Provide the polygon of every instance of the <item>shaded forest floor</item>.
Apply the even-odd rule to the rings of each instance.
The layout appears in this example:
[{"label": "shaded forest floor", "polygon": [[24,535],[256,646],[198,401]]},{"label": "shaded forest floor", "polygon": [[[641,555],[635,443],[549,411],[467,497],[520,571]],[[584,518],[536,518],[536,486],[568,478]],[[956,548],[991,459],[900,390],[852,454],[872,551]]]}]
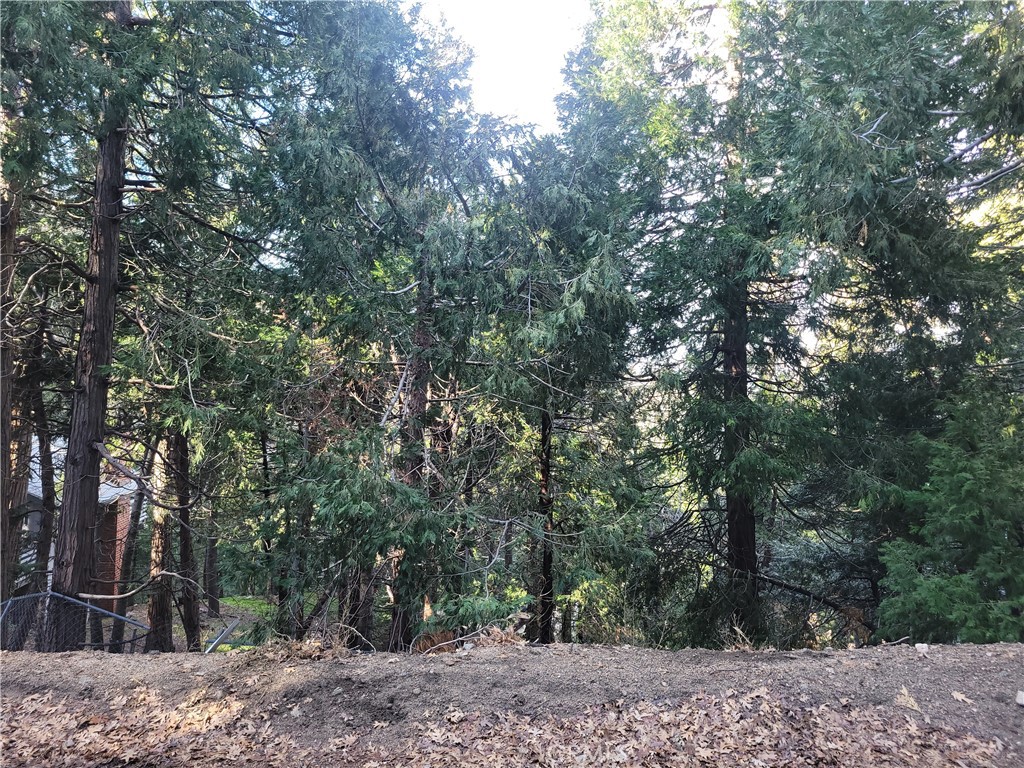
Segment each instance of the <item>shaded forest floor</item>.
[{"label": "shaded forest floor", "polygon": [[2,756],[3,768],[50,766],[158,768],[233,766],[637,765],[652,766],[1024,766],[1024,708],[1015,703],[1016,692],[1024,687],[1024,645],[931,646],[925,655],[907,645],[840,651],[763,652],[686,650],[672,653],[624,647],[555,646],[544,648],[502,644],[428,656],[354,655],[295,644],[214,655],[145,655],[0,653],[2,700]]}]

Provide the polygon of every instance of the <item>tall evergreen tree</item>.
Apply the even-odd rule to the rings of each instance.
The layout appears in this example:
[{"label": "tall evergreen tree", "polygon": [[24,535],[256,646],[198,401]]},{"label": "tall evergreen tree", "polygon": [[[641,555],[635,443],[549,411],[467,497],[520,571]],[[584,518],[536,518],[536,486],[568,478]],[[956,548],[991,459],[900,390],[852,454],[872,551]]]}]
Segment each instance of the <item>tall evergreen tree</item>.
[{"label": "tall evergreen tree", "polygon": [[[147,47],[138,34],[130,0],[117,0],[104,9],[109,14],[101,24],[105,38],[110,38],[109,49],[98,52],[110,66],[109,82],[100,85],[103,101],[97,137],[98,155],[82,319],[75,369],[75,384],[56,549],[53,591],[66,595],[78,595],[89,587],[94,549],[93,532],[95,526],[100,474],[100,454],[97,446],[103,443],[109,381],[107,369],[113,357],[116,294],[119,278],[120,236],[123,206],[130,106],[138,95],[139,77],[148,78]],[[53,601],[47,612],[44,643],[48,650],[65,650],[78,647],[84,631],[80,609],[63,601]]]},{"label": "tall evergreen tree", "polygon": [[[678,417],[666,422],[668,442],[678,450],[700,514],[685,513],[667,529],[685,545],[697,568],[723,569],[732,619],[747,635],[758,629],[757,584],[793,584],[759,570],[756,521],[798,508],[841,536],[858,535],[864,566],[856,575],[868,588],[855,597],[877,604],[880,569],[865,540],[899,520],[899,502],[881,517],[862,513],[866,505],[878,512],[897,498],[899,483],[919,483],[924,465],[904,449],[906,433],[936,427],[936,364],[951,381],[978,350],[993,309],[991,269],[975,257],[977,240],[962,217],[955,217],[956,200],[970,189],[1014,173],[1015,159],[991,164],[1005,124],[967,127],[980,114],[977,96],[991,75],[991,56],[965,44],[1010,25],[1014,13],[997,7],[866,4],[855,11],[859,22],[850,29],[849,8],[820,5],[736,4],[728,18],[721,11],[624,2],[609,4],[594,30],[577,87],[595,101],[617,103],[631,121],[634,152],[664,156],[661,205],[650,214],[637,285],[643,296],[640,325],[648,356],[678,370],[664,382],[681,382]],[[875,465],[884,484],[871,491],[848,475],[850,495],[834,494],[837,468],[858,466],[868,433],[880,438],[878,418],[900,420],[885,458]],[[837,592],[840,576],[809,591],[832,605],[855,596]],[[949,344],[940,328],[962,328],[957,344]],[[863,386],[880,374],[891,382],[888,389]],[[858,425],[833,420],[846,412]],[[1001,101],[989,88],[983,100]]]}]

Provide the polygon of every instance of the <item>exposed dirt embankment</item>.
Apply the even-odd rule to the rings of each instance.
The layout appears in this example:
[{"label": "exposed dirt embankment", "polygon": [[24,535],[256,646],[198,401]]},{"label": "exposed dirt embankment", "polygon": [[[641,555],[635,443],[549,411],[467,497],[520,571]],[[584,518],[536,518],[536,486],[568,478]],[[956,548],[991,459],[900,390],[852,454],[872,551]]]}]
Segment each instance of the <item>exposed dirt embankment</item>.
[{"label": "exposed dirt embankment", "polygon": [[1024,708],[1014,702],[1018,690],[1024,689],[1024,645],[933,646],[924,653],[907,646],[819,652],[665,652],[609,647],[500,645],[431,656],[354,655],[284,645],[242,654],[121,656],[86,652],[58,654],[2,653],[2,766],[125,766],[155,768],[222,766],[476,765],[893,766],[991,765],[1010,768],[1024,767]]}]

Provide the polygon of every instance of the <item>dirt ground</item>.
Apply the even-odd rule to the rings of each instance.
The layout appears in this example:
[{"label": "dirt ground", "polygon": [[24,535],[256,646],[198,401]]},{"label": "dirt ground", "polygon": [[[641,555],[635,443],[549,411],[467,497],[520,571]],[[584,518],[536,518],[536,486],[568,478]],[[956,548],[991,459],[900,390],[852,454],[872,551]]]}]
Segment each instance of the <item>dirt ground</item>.
[{"label": "dirt ground", "polygon": [[433,655],[354,654],[294,644],[212,655],[149,655],[0,653],[2,728],[2,767],[47,766],[159,768],[222,766],[450,766],[454,765],[847,766],[976,766],[1024,767],[1024,708],[1014,701],[1024,686],[1024,645],[912,647],[905,644],[854,650],[781,652],[687,650],[667,653],[633,648],[562,645],[539,647],[505,643]]}]

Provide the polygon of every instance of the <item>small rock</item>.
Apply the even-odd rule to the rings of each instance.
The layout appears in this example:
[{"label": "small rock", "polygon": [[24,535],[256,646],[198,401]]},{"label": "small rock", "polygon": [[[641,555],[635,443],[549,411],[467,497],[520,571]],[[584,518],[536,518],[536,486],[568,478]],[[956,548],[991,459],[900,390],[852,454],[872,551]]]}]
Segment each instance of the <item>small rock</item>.
[{"label": "small rock", "polygon": [[419,688],[414,688],[412,692],[415,695],[420,695],[421,693],[421,689]]},{"label": "small rock", "polygon": [[1018,690],[1016,697],[1016,703],[1021,706],[1024,706],[1024,690]]},{"label": "small rock", "polygon": [[334,696],[339,696],[344,694],[344,690],[340,687],[333,689],[332,694]]},{"label": "small rock", "polygon": [[928,644],[924,643],[918,643],[914,645],[917,652],[920,656],[927,657],[929,649]]}]

